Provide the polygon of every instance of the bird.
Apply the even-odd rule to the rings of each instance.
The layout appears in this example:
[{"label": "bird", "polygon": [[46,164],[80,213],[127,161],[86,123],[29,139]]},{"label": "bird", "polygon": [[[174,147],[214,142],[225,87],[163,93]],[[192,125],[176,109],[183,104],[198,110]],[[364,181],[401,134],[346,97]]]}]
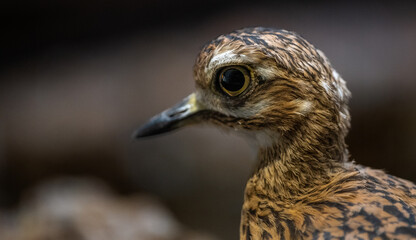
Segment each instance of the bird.
[{"label": "bird", "polygon": [[351,95],[341,75],[333,68],[325,54],[295,32],[273,28],[253,27],[241,29],[219,36],[204,46],[197,57],[193,70],[196,91],[177,104],[155,116],[133,133],[133,137],[137,139],[164,133],[190,125],[201,123],[209,123],[224,129],[239,133],[251,139],[257,150],[256,165],[246,184],[239,231],[241,240],[302,239],[416,239],[416,185],[409,181],[357,163],[351,159],[345,139],[350,127],[350,116],[348,104]]}]

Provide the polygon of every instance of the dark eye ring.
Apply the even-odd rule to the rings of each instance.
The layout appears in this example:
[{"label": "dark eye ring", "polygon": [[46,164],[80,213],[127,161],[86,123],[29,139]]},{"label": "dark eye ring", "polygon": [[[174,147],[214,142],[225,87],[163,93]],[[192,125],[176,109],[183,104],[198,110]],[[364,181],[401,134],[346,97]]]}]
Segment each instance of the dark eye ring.
[{"label": "dark eye ring", "polygon": [[218,76],[218,80],[221,90],[230,96],[236,96],[240,94],[245,91],[248,87],[250,82],[250,76],[247,69],[244,68],[239,66],[231,66],[225,68],[221,70]]}]

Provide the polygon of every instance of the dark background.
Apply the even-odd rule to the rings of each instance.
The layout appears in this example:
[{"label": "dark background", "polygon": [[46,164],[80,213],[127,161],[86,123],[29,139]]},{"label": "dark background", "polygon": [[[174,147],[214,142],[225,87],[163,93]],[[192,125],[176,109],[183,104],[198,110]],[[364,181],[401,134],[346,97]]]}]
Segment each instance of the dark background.
[{"label": "dark background", "polygon": [[347,82],[354,96],[351,102],[352,128],[347,140],[354,160],[361,164],[383,169],[396,175],[416,182],[416,4],[398,2],[381,4],[377,2],[355,3],[351,2],[337,3],[330,1],[282,3],[275,1],[128,1],[2,1],[0,8],[1,24],[0,59],[0,210],[20,209],[27,192],[41,183],[60,176],[94,177],[102,180],[120,195],[125,196],[135,193],[144,193],[154,195],[167,205],[179,221],[193,229],[211,233],[222,239],[237,239],[244,185],[253,164],[251,150],[244,140],[228,135],[210,127],[193,127],[162,137],[134,142],[130,140],[131,132],[148,118],[175,103],[193,91],[192,67],[196,56],[202,45],[219,35],[241,27],[258,26],[282,28],[298,32],[326,54],[334,66]]}]

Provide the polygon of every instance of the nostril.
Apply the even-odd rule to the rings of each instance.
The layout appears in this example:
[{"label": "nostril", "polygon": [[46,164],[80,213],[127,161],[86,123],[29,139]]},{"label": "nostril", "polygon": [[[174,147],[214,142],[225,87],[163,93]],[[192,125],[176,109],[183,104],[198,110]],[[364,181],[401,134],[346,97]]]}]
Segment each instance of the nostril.
[{"label": "nostril", "polygon": [[168,115],[170,118],[173,118],[186,112],[187,110],[188,109],[184,109],[176,112],[174,112]]}]

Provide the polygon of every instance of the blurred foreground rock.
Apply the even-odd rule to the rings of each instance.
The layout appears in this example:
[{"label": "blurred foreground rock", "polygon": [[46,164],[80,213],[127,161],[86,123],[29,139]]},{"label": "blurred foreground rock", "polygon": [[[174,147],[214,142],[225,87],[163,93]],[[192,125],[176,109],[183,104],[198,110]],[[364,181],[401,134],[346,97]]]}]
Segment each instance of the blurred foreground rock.
[{"label": "blurred foreground rock", "polygon": [[14,214],[2,213],[0,217],[0,239],[5,240],[114,240],[213,240],[216,238],[194,232],[181,225],[162,204],[152,197],[141,195],[126,197],[119,197],[114,194],[103,184],[96,181],[76,179],[71,178],[52,181],[38,187],[23,200],[20,209]]}]

